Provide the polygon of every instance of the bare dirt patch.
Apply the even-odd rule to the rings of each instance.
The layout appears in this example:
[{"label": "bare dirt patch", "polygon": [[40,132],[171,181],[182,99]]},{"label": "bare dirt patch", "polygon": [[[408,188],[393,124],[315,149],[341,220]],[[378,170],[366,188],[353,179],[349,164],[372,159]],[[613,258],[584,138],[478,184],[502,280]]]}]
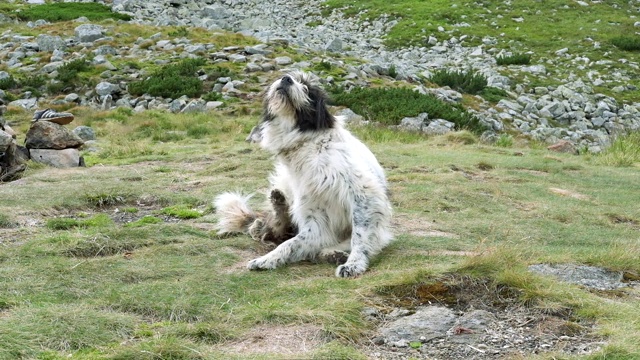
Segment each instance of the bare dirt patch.
[{"label": "bare dirt patch", "polygon": [[435,228],[435,224],[415,215],[407,214],[395,214],[393,220],[393,225],[396,230],[396,233],[406,233],[414,236],[425,237],[439,237],[458,238],[458,235],[438,230]]},{"label": "bare dirt patch", "polygon": [[287,326],[273,325],[255,327],[248,333],[244,335],[242,340],[229,344],[224,344],[224,351],[234,354],[259,355],[259,354],[282,355],[293,355],[298,356],[310,353],[326,342],[326,340],[321,328],[308,324],[302,325],[291,325]]},{"label": "bare dirt patch", "polygon": [[589,200],[589,197],[585,195],[569,190],[557,188],[548,188],[551,192],[561,196],[564,196],[574,198],[580,200]]}]

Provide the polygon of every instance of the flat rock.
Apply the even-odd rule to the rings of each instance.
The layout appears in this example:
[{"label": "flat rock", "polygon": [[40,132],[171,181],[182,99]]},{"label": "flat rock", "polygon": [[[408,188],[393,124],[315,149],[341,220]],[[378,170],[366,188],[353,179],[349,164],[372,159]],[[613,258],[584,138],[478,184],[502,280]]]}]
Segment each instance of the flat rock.
[{"label": "flat rock", "polygon": [[529,271],[542,275],[552,276],[562,281],[573,284],[580,285],[590,288],[601,290],[612,290],[628,286],[628,284],[622,282],[623,278],[622,273],[601,268],[591,266],[571,264],[535,264],[528,267]]},{"label": "flat rock", "polygon": [[380,330],[381,335],[384,337],[387,343],[397,342],[401,340],[405,340],[410,342],[417,341],[428,341],[433,339],[445,337],[448,331],[455,324],[457,317],[450,308],[438,306],[421,307],[412,315],[400,318],[388,324]]},{"label": "flat rock", "polygon": [[70,148],[70,149],[55,150],[51,149],[30,149],[30,155],[32,160],[40,163],[59,168],[65,168],[78,167],[80,164],[79,150]]}]

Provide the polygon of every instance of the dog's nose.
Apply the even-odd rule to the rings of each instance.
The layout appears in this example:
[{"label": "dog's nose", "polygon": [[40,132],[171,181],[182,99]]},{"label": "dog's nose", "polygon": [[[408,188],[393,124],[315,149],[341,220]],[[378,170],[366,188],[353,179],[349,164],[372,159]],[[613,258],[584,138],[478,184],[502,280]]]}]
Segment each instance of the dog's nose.
[{"label": "dog's nose", "polygon": [[282,77],[281,82],[281,84],[286,85],[291,85],[293,84],[293,80],[290,76],[286,75],[287,76]]}]

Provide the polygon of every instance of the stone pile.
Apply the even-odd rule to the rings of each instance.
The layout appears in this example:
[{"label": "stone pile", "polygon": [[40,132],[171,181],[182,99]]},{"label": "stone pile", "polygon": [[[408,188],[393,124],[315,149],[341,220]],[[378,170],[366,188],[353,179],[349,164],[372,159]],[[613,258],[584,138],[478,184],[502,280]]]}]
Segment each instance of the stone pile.
[{"label": "stone pile", "polygon": [[83,139],[62,125],[72,122],[75,117],[70,113],[60,112],[56,112],[49,109],[41,110],[35,112],[34,119],[30,128],[26,135],[26,140],[25,145],[29,152],[31,160],[59,168],[77,167],[83,165],[83,161],[80,156],[79,149],[84,143]]}]

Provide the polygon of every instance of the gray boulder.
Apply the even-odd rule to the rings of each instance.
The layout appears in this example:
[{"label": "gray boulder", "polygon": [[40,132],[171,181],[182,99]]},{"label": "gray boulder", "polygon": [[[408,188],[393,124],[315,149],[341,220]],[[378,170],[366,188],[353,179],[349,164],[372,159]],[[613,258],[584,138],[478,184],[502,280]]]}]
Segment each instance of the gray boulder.
[{"label": "gray boulder", "polygon": [[95,88],[96,93],[100,96],[105,96],[120,92],[120,88],[118,85],[107,82],[100,82]]},{"label": "gray boulder", "polygon": [[83,24],[75,28],[74,33],[79,42],[83,43],[84,42],[92,42],[99,39],[103,38],[105,30],[102,26],[93,24]]},{"label": "gray boulder", "polygon": [[51,52],[55,50],[65,50],[67,47],[66,42],[59,36],[53,36],[44,34],[40,34],[36,40],[40,51]]},{"label": "gray boulder", "polygon": [[72,130],[74,131],[71,131],[81,139],[86,142],[86,141],[95,140],[96,138],[94,130],[90,127],[86,126],[79,126]]}]

